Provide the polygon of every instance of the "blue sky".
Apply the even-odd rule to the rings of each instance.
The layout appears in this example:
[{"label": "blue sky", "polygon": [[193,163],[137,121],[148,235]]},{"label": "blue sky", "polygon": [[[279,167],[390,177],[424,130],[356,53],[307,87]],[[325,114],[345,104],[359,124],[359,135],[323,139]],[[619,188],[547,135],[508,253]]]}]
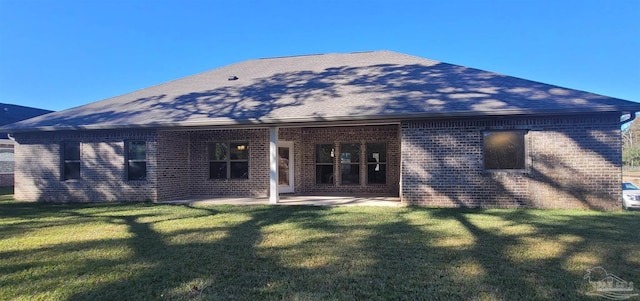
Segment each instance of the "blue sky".
[{"label": "blue sky", "polygon": [[640,0],[561,1],[535,0],[468,0],[416,1],[393,0],[252,1],[156,0],[0,0],[0,102],[56,110],[70,108],[208,70],[250,59],[289,55],[376,50],[390,50],[450,63],[492,71],[528,79],[640,102]]}]

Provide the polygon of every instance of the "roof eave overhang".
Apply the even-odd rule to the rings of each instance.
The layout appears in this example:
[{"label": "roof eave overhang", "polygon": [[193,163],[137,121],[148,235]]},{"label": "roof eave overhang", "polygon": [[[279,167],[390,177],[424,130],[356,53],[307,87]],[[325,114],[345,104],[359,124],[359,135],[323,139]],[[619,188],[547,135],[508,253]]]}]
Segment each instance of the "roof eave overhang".
[{"label": "roof eave overhang", "polygon": [[640,104],[635,106],[621,107],[606,106],[586,109],[569,109],[562,111],[538,109],[539,110],[516,109],[489,111],[430,112],[426,113],[404,114],[384,114],[349,116],[335,116],[323,117],[319,116],[283,118],[263,118],[242,120],[222,119],[213,119],[201,121],[167,122],[156,122],[141,124],[103,124],[68,126],[47,126],[1,129],[9,133],[43,132],[89,130],[108,130],[141,129],[172,130],[180,129],[184,130],[242,128],[271,127],[302,127],[315,126],[381,124],[396,124],[402,121],[425,119],[442,119],[484,117],[540,116],[581,115],[587,114],[610,113],[632,114],[630,113],[640,112]]}]

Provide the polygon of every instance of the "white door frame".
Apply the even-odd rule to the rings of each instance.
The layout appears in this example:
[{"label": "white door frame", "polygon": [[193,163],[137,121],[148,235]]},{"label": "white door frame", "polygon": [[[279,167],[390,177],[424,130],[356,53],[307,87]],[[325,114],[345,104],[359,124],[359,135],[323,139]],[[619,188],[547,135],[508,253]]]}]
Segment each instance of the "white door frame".
[{"label": "white door frame", "polygon": [[[289,186],[278,186],[279,193],[295,193],[295,176],[294,161],[295,163],[294,156],[294,141],[278,141],[278,148],[282,147],[285,148],[289,148],[289,157],[290,155],[289,164],[289,168],[288,172],[289,178]],[[279,179],[279,174],[278,177]]]}]

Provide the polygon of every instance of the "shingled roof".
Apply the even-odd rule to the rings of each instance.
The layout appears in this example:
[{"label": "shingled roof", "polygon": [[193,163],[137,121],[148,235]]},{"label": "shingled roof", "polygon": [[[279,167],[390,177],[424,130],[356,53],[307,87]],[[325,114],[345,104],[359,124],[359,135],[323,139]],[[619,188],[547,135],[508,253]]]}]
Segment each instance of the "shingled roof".
[{"label": "shingled roof", "polygon": [[12,132],[42,130],[95,129],[152,127],[188,127],[287,124],[332,121],[344,122],[355,121],[380,121],[396,119],[543,114],[555,114],[601,112],[640,112],[640,104],[633,102],[541,83],[504,75],[388,51],[374,51],[340,54],[325,54],[249,60],[78,107],[45,115],[14,124],[3,130]]},{"label": "shingled roof", "polygon": [[[53,112],[53,111],[35,108],[17,105],[10,104],[0,103],[0,126],[6,125],[31,118],[45,114]],[[7,139],[7,133],[0,132],[0,139]]]}]

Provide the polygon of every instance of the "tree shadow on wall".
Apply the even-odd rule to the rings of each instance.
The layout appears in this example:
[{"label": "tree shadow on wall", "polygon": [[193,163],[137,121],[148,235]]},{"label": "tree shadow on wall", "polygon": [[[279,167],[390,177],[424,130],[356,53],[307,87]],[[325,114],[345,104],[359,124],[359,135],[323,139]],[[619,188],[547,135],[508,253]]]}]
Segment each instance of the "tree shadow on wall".
[{"label": "tree shadow on wall", "polygon": [[[595,191],[591,187],[607,187],[611,185],[607,180],[596,177],[585,183],[585,179],[591,176],[567,163],[561,156],[535,154],[532,159],[534,161],[526,172],[494,172],[485,170],[481,151],[471,152],[465,148],[469,141],[482,141],[482,132],[475,130],[462,130],[454,135],[445,131],[441,132],[437,131],[426,133],[421,139],[421,145],[403,145],[411,150],[420,152],[419,160],[424,159],[424,162],[406,162],[402,166],[403,180],[407,183],[420,183],[420,188],[426,190],[421,192],[428,205],[495,208],[537,208],[565,206],[572,207],[578,206],[588,209],[612,209],[595,200],[610,199],[611,197],[607,192]],[[436,200],[447,199],[449,203],[431,203],[430,197]],[[575,200],[578,202],[565,204],[559,198]],[[543,194],[549,191],[555,192],[555,194]]]}]

